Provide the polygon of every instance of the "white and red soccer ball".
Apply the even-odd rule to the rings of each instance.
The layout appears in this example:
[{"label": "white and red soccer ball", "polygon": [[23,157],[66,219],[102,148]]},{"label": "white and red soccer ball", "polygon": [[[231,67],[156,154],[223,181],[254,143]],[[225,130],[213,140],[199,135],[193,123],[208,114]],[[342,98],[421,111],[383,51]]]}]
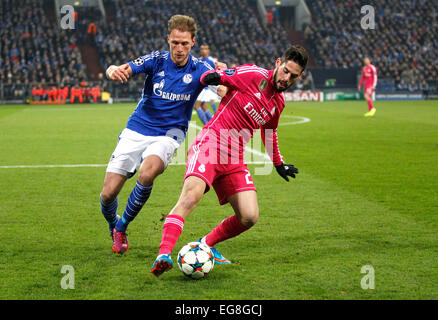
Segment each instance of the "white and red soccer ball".
[{"label": "white and red soccer ball", "polygon": [[203,278],[213,269],[214,265],[214,256],[210,248],[206,245],[199,242],[191,242],[186,245],[182,247],[178,254],[177,262],[179,267],[183,274],[193,279],[199,279]]}]

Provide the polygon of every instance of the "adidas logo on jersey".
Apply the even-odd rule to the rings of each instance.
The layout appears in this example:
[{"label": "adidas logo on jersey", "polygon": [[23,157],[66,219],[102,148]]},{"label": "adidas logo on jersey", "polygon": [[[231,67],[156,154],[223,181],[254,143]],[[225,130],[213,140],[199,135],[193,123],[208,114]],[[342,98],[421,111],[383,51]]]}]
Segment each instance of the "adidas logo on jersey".
[{"label": "adidas logo on jersey", "polygon": [[278,106],[274,106],[274,107],[271,111],[271,115],[274,115],[275,111],[277,107]]},{"label": "adidas logo on jersey", "polygon": [[164,70],[156,74],[159,76],[160,76],[164,77],[165,75]]},{"label": "adidas logo on jersey", "polygon": [[261,99],[261,94],[262,93],[258,92],[253,94],[259,99]]}]

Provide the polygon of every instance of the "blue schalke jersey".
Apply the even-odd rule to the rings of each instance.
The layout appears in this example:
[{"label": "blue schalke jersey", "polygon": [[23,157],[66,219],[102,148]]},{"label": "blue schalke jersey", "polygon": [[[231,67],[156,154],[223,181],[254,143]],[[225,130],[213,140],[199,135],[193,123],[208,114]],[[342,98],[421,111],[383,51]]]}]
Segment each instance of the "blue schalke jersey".
[{"label": "blue schalke jersey", "polygon": [[210,56],[209,56],[205,58],[199,57],[201,58],[197,58],[199,59],[197,60],[204,61],[210,65],[214,70],[215,66],[215,62],[214,58],[213,58]]},{"label": "blue schalke jersey", "polygon": [[164,136],[172,129],[178,129],[183,133],[181,137],[177,137],[184,139],[192,113],[195,100],[204,87],[200,82],[201,75],[212,68],[209,64],[194,57],[190,54],[186,65],[180,68],[171,60],[169,51],[154,51],[147,55],[142,56],[129,63],[134,75],[145,72],[146,76],[141,97],[135,110],[127,122],[127,128],[147,136]]}]

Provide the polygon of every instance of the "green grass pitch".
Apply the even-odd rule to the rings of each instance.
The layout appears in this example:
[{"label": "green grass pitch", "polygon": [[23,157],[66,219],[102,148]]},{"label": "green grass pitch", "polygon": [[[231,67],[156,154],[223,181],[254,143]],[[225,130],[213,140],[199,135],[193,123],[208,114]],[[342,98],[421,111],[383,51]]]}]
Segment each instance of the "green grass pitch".
[{"label": "green grass pitch", "polygon": [[[176,202],[181,188],[185,165],[172,165],[157,179],[150,199],[128,230],[131,249],[123,256],[113,254],[107,226],[100,211],[99,198],[106,167],[59,167],[59,165],[106,164],[135,104],[42,106],[0,106],[0,299],[343,299],[438,299],[438,101],[404,102],[376,102],[377,114],[372,118],[364,118],[366,102],[289,103],[286,108],[279,131],[280,149],[286,161],[294,164],[301,170],[296,180],[286,183],[274,171],[269,175],[255,175],[255,169],[264,165],[249,165],[258,191],[260,218],[258,224],[240,236],[217,245],[219,250],[234,263],[228,266],[217,265],[206,279],[194,281],[184,277],[177,267],[157,279],[149,273],[161,239],[162,217],[168,213]],[[207,233],[233,211],[229,205],[220,207],[213,191],[206,194],[187,221],[173,255],[185,244]],[[61,289],[61,281],[65,275],[60,270],[65,264],[74,267],[74,289]],[[363,289],[361,268],[368,265],[374,268],[374,289]],[[134,178],[128,181],[119,197],[119,214],[121,214],[135,182]],[[311,122],[293,124],[295,117],[307,117]],[[54,167],[10,167],[21,166],[54,165]]]}]

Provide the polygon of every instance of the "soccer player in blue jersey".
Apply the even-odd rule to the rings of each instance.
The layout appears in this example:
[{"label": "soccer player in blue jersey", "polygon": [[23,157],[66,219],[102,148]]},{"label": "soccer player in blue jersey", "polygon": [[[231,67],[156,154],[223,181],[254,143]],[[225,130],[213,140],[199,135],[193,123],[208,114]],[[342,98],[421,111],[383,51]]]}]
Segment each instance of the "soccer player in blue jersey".
[{"label": "soccer player in blue jersey", "polygon": [[[198,116],[203,123],[205,125],[213,116],[209,109],[208,103],[211,103],[212,108],[215,112],[217,111],[216,107],[216,103],[219,99],[218,95],[212,90],[208,87],[205,87],[200,94],[196,100],[194,108],[197,112]],[[215,65],[216,59],[210,56],[210,50],[208,44],[201,44],[200,50],[201,58],[198,60],[204,61],[211,65],[214,69]]]},{"label": "soccer player in blue jersey", "polygon": [[[126,231],[128,225],[137,215],[150,196],[155,178],[163,172],[171,161],[176,150],[184,139],[192,113],[195,100],[204,87],[200,82],[200,78],[203,73],[212,69],[210,65],[193,57],[190,53],[195,41],[197,27],[193,18],[181,15],[174,15],[168,22],[168,41],[170,50],[162,52],[155,51],[120,66],[110,66],[106,71],[107,77],[111,80],[125,83],[131,77],[141,73],[146,75],[141,97],[135,110],[130,117],[125,128],[120,134],[118,143],[108,163],[102,191],[100,195],[101,210],[108,223],[113,240],[113,252],[122,254],[129,249]],[[137,182],[129,197],[127,205],[121,217],[117,215],[118,202],[117,197],[127,179],[134,175],[139,166]],[[226,68],[226,64],[218,63],[219,68]]]}]

